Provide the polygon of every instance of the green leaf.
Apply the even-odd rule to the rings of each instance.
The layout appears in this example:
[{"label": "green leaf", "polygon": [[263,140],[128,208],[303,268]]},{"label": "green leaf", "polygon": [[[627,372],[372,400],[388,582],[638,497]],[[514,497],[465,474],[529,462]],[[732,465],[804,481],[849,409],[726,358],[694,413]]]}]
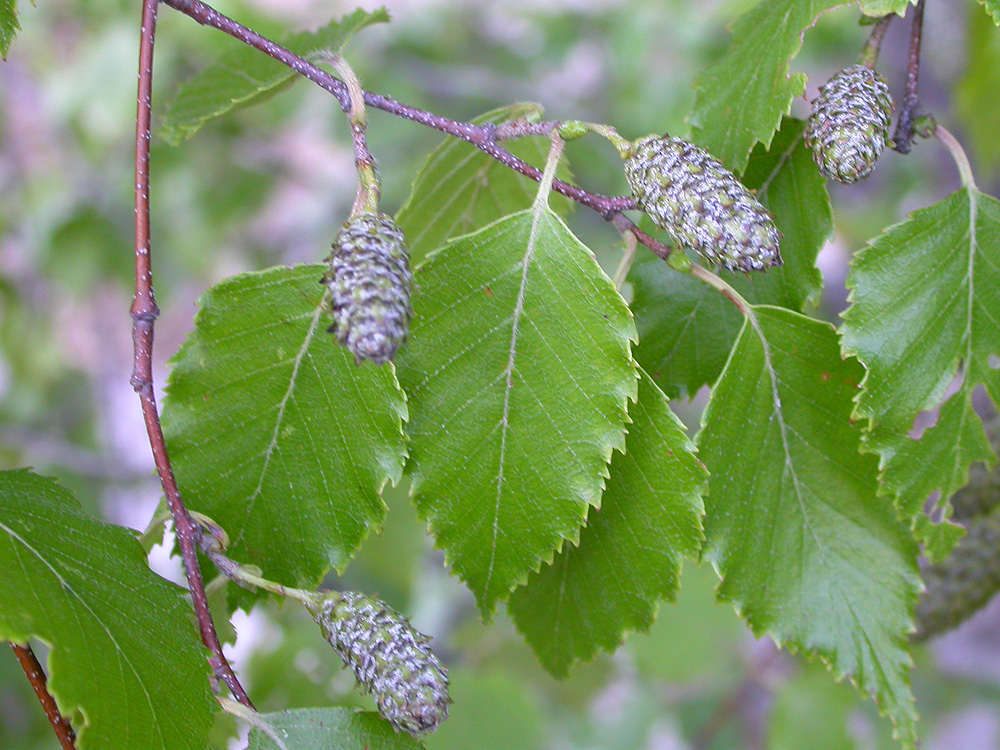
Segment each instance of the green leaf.
[{"label": "green leaf", "polygon": [[[832,230],[832,213],[824,178],[819,174],[803,141],[804,122],[785,117],[768,151],[758,144],[751,156],[743,180],[773,214],[782,236],[781,249],[784,265],[762,273],[740,274],[722,272],[722,276],[750,301],[782,306],[799,311],[818,300],[823,280],[816,266],[816,256]],[[714,290],[689,275],[676,272],[650,254],[643,254],[643,259],[633,267],[630,277],[634,291],[633,309],[641,339],[634,356],[669,396],[689,395],[718,377],[743,321],[737,309]]]},{"label": "green leaf", "polygon": [[[297,75],[292,69],[259,51],[233,40],[234,47],[217,61],[182,84],[167,106],[159,134],[174,146],[192,136],[206,123],[236,109],[248,106],[275,92],[278,87],[291,81]],[[280,41],[282,46],[310,62],[315,63],[340,52],[355,33],[369,25],[390,20],[384,7],[369,13],[359,9],[338,21],[334,21],[314,32],[302,32]]]},{"label": "green leaf", "polygon": [[757,635],[767,633],[779,643],[816,652],[838,677],[848,676],[863,691],[874,695],[909,747],[915,742],[915,713],[907,675],[911,660],[906,648],[916,594],[920,587],[915,544],[897,519],[892,504],[877,498],[877,460],[860,452],[860,431],[851,424],[851,401],[863,372],[855,360],[842,360],[833,327],[780,308],[755,307],[743,329],[709,403],[699,441],[700,455],[710,472],[705,524],[707,540],[703,556],[715,565],[723,581],[717,593],[733,603]]},{"label": "green leaf", "polygon": [[646,374],[642,375],[637,403],[628,411],[631,419],[624,454],[614,454],[600,509],[591,511],[577,546],[565,545],[550,565],[529,576],[526,586],[514,590],[507,609],[547,670],[563,677],[574,660],[592,658],[600,648],[611,652],[620,645],[627,630],[646,631],[653,622],[659,600],[673,600],[677,592],[682,559],[696,557],[702,541],[701,517],[704,511],[701,498],[708,477],[681,425],[669,407],[665,396]]},{"label": "green leaf", "polygon": [[72,719],[80,748],[114,748],[121,750],[204,748],[216,707],[209,686],[210,671],[190,615],[184,591],[150,572],[141,546],[127,529],[103,524],[85,515],[75,498],[52,480],[19,470],[0,472],[0,626],[0,639],[23,644],[35,638],[49,645],[48,686],[64,716]]},{"label": "green leaf", "polygon": [[904,15],[909,5],[916,4],[916,0],[862,0],[861,4],[862,12],[869,17],[878,17],[892,13]]},{"label": "green leaf", "polygon": [[1000,0],[979,0],[984,9],[992,18],[996,25],[1000,26]]},{"label": "green leaf", "polygon": [[[880,455],[885,489],[896,495],[902,512],[913,521],[918,537],[926,543],[928,554],[937,560],[945,556],[961,532],[946,523],[933,525],[923,509],[930,493],[939,492],[938,508],[947,508],[947,499],[967,482],[969,465],[974,461],[996,462],[981,422],[972,405],[973,390],[982,384],[995,403],[1000,404],[1000,220],[1000,201],[973,189],[962,189],[932,206],[914,212],[908,220],[888,229],[855,257],[848,279],[853,304],[844,316],[843,350],[858,357],[868,370],[857,398],[856,414],[871,421],[869,447]],[[936,424],[917,442],[909,437],[918,413],[943,405]],[[956,376],[962,381],[955,394],[947,395]]]},{"label": "green leaf", "polygon": [[565,538],[575,538],[589,507],[599,505],[612,449],[623,450],[627,400],[636,398],[637,376],[629,351],[636,332],[629,310],[589,252],[549,208],[537,205],[452,242],[430,256],[415,278],[422,293],[416,296],[409,344],[398,357],[399,376],[410,401],[411,479],[417,509],[429,523],[455,572],[469,585],[486,617],[532,569],[549,560]]},{"label": "green leaf", "polygon": [[407,406],[390,367],[355,365],[350,354],[323,330],[330,319],[320,302],[322,266],[310,265],[244,274],[224,281],[202,295],[194,331],[173,359],[163,416],[164,429],[182,493],[190,508],[209,515],[225,529],[231,540],[229,552],[235,559],[260,566],[268,579],[313,588],[332,564],[341,573],[371,527],[380,527],[385,509],[379,494],[387,479],[399,480],[405,453],[402,425]]},{"label": "green leaf", "polygon": [[[390,724],[373,712],[361,712],[345,708],[315,708],[284,711],[260,715],[260,719],[267,724],[268,732],[256,727],[250,732],[248,750],[364,750],[420,750],[425,745],[408,735],[396,733]],[[284,745],[278,744],[273,737],[278,737]]]},{"label": "green leaf", "polygon": [[0,58],[5,60],[11,44],[20,27],[17,17],[17,0],[0,0]]},{"label": "green leaf", "polygon": [[762,0],[736,21],[732,30],[732,41],[722,58],[696,79],[696,101],[688,122],[693,126],[695,140],[735,172],[743,172],[752,148],[759,142],[769,145],[783,115],[788,113],[793,99],[805,91],[806,75],[799,73],[791,75],[789,64],[800,50],[804,33],[824,11],[843,4],[843,0]]},{"label": "green leaf", "polygon": [[816,665],[802,665],[797,674],[782,682],[778,688],[770,717],[766,747],[770,750],[853,750],[857,747],[850,733],[851,714],[856,708],[858,700],[846,685],[834,683],[824,671]]},{"label": "green leaf", "polygon": [[[955,112],[969,141],[977,172],[986,185],[1000,170],[1000,151],[997,147],[997,133],[1000,128],[1000,98],[995,95],[1000,89],[1000,35],[987,16],[977,13],[970,13],[967,26],[968,39],[965,45],[966,64],[964,75],[959,79],[955,92]],[[994,18],[1000,23],[1000,10]]]},{"label": "green leaf", "polygon": [[[414,181],[409,197],[396,216],[397,222],[406,235],[414,267],[429,253],[445,244],[447,240],[479,229],[499,218],[531,206],[537,191],[536,183],[503,165],[468,142],[447,136],[430,155]],[[474,123],[497,123],[521,119],[537,122],[543,111],[539,104],[522,103],[496,109],[475,118]],[[535,166],[544,165],[551,144],[548,138],[532,137],[503,143],[512,153]],[[550,203],[558,213],[566,213],[574,204],[562,195],[552,194]],[[564,158],[557,176],[569,182],[570,174]]]}]

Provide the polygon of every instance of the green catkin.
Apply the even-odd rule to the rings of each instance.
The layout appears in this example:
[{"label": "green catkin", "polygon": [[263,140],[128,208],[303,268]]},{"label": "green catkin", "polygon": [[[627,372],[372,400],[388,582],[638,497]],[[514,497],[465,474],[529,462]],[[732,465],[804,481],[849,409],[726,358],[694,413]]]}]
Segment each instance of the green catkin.
[{"label": "green catkin", "polygon": [[844,184],[852,184],[866,177],[871,173],[889,138],[890,119],[893,105],[888,85],[882,75],[863,65],[855,65],[839,72],[820,88],[818,97],[812,102],[813,110],[806,127],[805,139],[822,174]]},{"label": "green catkin", "polygon": [[390,361],[406,338],[411,311],[410,298],[412,276],[409,266],[409,257],[402,232],[391,218],[381,214],[365,213],[350,219],[339,232],[333,243],[333,251],[328,259],[330,266],[322,281],[331,289],[334,323],[329,329],[346,348],[354,354],[357,362],[365,360],[380,364]]},{"label": "green catkin", "polygon": [[640,208],[648,214],[659,227],[667,231],[676,245],[690,247],[709,262],[718,263],[730,271],[755,271],[782,264],[779,249],[779,233],[771,216],[749,190],[728,170],[705,150],[679,138],[646,136],[632,144],[625,161],[625,175]]},{"label": "green catkin", "polygon": [[416,736],[432,732],[447,718],[449,702],[447,670],[431,650],[428,637],[415,630],[404,617],[376,598],[353,592],[333,592],[307,606],[325,637],[375,700],[380,714],[397,730]]}]

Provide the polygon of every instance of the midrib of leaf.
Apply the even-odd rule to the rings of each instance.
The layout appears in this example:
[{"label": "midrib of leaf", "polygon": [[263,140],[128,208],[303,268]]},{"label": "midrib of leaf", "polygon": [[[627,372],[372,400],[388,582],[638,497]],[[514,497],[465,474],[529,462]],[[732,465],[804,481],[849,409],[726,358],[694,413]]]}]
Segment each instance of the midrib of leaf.
[{"label": "midrib of leaf", "polygon": [[[795,468],[788,439],[788,428],[784,418],[778,386],[777,375],[773,366],[769,343],[760,326],[753,309],[748,309],[747,318],[761,342],[765,365],[770,383],[774,415],[778,423],[784,457],[785,472],[791,478],[795,492],[795,498],[802,514],[803,522],[818,551],[826,561],[828,552],[819,539],[812,525]],[[875,646],[871,644],[868,635],[861,626],[861,620],[857,615],[850,597],[842,590],[840,582],[834,578],[833,582],[862,632],[866,642],[873,653],[877,653]],[[775,553],[770,559],[776,560],[780,557]]]},{"label": "midrib of leaf", "polygon": [[793,139],[789,144],[765,179],[756,190],[756,197],[760,200],[766,195],[771,183],[787,162],[803,138],[802,133]]},{"label": "midrib of leaf", "polygon": [[506,442],[509,425],[509,415],[510,395],[512,390],[517,341],[523,312],[530,265],[535,252],[539,221],[547,206],[548,193],[551,186],[551,178],[544,180],[532,205],[532,222],[524,258],[522,262],[520,283],[514,309],[511,318],[511,337],[507,363],[504,373],[504,395],[500,426],[501,430],[498,457],[497,488],[494,505],[494,516],[492,524],[491,554],[484,587],[487,591],[491,582],[497,549],[499,513],[504,477]]},{"label": "midrib of leaf", "polygon": [[[13,529],[0,522],[0,529],[18,542],[44,565],[59,582],[64,591],[76,599],[85,610],[92,616],[94,620],[104,631],[115,648],[117,654],[128,666],[134,677],[136,682],[140,685],[151,714],[155,716],[157,712],[152,699],[139,673],[118,642],[111,630],[100,617],[52,565],[43,555]],[[161,748],[166,746],[163,737],[161,724],[156,721],[156,730],[161,738]],[[22,566],[22,570],[30,577],[27,570]]]},{"label": "midrib of leaf", "polygon": [[285,393],[278,406],[274,427],[269,443],[264,453],[264,458],[256,486],[246,506],[244,517],[244,522],[234,543],[238,543],[242,540],[249,525],[249,520],[256,502],[260,495],[269,466],[270,460],[279,438],[279,434],[287,404],[293,393],[297,379],[299,368],[313,338],[324,308],[321,302],[315,309],[309,328],[304,338],[303,343],[296,355],[293,367]]}]

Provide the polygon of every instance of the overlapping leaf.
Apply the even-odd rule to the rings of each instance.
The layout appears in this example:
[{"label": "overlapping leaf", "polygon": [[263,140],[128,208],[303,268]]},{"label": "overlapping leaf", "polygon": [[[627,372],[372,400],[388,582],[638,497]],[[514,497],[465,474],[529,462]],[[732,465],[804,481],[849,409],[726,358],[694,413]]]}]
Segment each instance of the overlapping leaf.
[{"label": "overlapping leaf", "polygon": [[734,603],[756,634],[769,634],[779,643],[816,651],[838,676],[848,676],[864,691],[874,695],[908,746],[913,746],[915,714],[908,679],[910,660],[906,646],[919,581],[915,545],[896,515],[891,501],[877,497],[877,460],[861,452],[860,430],[851,423],[852,400],[863,372],[855,360],[841,360],[836,334],[829,325],[780,308],[756,307],[741,333],[706,411],[699,447],[710,474],[705,523],[705,557],[714,564],[723,580],[718,594]]},{"label": "overlapping leaf", "polygon": [[636,396],[636,371],[629,352],[635,329],[627,307],[589,252],[550,209],[537,203],[532,208],[502,219],[473,234],[455,240],[429,257],[416,278],[419,288],[409,342],[398,358],[400,379],[410,400],[410,469],[417,509],[428,521],[455,572],[469,585],[485,615],[566,539],[575,538],[590,506],[599,504],[612,449],[623,450],[626,402]]},{"label": "overlapping leaf", "polygon": [[[449,239],[481,228],[495,220],[531,206],[537,191],[537,184],[498,162],[471,144],[453,137],[447,137],[430,155],[414,181],[409,197],[395,218],[406,235],[413,265],[417,265],[427,254],[441,246]],[[542,114],[541,105],[522,103],[492,110],[472,120],[477,124],[521,120],[536,121]],[[514,140],[504,144],[512,153],[535,166],[543,165],[551,142],[546,138],[533,137]],[[567,211],[573,204],[564,196],[553,194],[549,203],[559,214]],[[563,160],[558,176],[566,181],[571,176]]]},{"label": "overlapping leaf", "polygon": [[[195,134],[204,124],[233,110],[255,103],[290,81],[296,74],[291,68],[249,46],[233,41],[234,47],[219,60],[181,85],[166,109],[159,134],[175,145]],[[280,41],[283,47],[313,63],[340,51],[356,32],[371,24],[389,21],[389,16],[383,7],[370,13],[358,10],[313,32],[303,32]]]},{"label": "overlapping leaf", "polygon": [[422,750],[424,744],[405,734],[398,733],[383,719],[373,712],[362,712],[345,708],[316,708],[291,710],[259,715],[259,719],[268,729],[256,727],[250,732],[248,750],[371,750]]},{"label": "overlapping leaf", "polygon": [[[752,154],[745,175],[745,182],[771,211],[782,234],[781,249],[784,265],[760,274],[721,274],[749,300],[800,310],[818,298],[822,281],[815,262],[818,253],[832,229],[832,214],[824,179],[818,172],[802,139],[804,122],[785,118],[768,151],[759,145]],[[710,288],[688,275],[675,272],[662,262],[646,254],[629,275],[634,287],[633,308],[641,338],[635,357],[669,395],[691,394],[704,384],[713,382],[721,371],[743,320],[734,306]]]},{"label": "overlapping leaf", "polygon": [[387,479],[399,480],[404,456],[402,425],[407,406],[390,367],[355,364],[350,354],[323,330],[329,318],[319,305],[321,266],[299,266],[246,274],[228,279],[202,295],[195,330],[174,358],[162,420],[182,492],[189,506],[210,516],[229,533],[233,558],[259,565],[270,579],[313,587],[331,565],[342,571],[371,527],[380,527],[385,511],[379,492]]},{"label": "overlapping leaf", "polygon": [[0,0],[0,58],[5,59],[9,50],[10,46],[20,27],[17,17],[17,0]]},{"label": "overlapping leaf", "polygon": [[696,82],[696,102],[688,120],[693,126],[695,139],[734,172],[743,172],[752,148],[759,142],[769,145],[783,115],[788,113],[793,98],[803,94],[807,77],[800,73],[791,75],[789,64],[801,48],[804,33],[824,11],[843,4],[843,0],[763,0],[737,20],[732,29],[732,42],[721,59],[699,76]]},{"label": "overlapping leaf", "polygon": [[22,470],[0,472],[0,630],[0,639],[22,644],[33,638],[49,643],[48,686],[65,717],[72,717],[80,748],[115,748],[119,750],[172,750],[204,748],[216,707],[209,688],[209,669],[182,590],[150,572],[141,546],[127,529],[102,524],[86,515],[72,495],[53,481]]},{"label": "overlapping leaf", "polygon": [[513,591],[507,609],[548,670],[564,676],[573,660],[592,658],[599,649],[614,650],[629,630],[645,630],[652,624],[659,601],[675,598],[682,559],[696,556],[702,540],[701,517],[703,510],[701,498],[707,475],[681,425],[668,406],[666,397],[647,375],[642,375],[637,403],[629,409],[630,418],[625,453],[613,456],[608,483],[599,510],[592,510],[577,546],[566,544],[551,564],[530,575],[526,585]]},{"label": "overlapping leaf", "polygon": [[1000,26],[1000,0],[979,0],[984,9],[992,18],[996,25]]},{"label": "overlapping leaf", "polygon": [[[857,399],[857,413],[871,421],[870,447],[881,455],[886,487],[899,496],[901,508],[912,518],[932,557],[944,556],[957,536],[948,524],[932,525],[922,510],[931,492],[941,492],[940,506],[967,481],[969,464],[974,461],[996,461],[980,421],[971,404],[974,388],[982,384],[995,403],[1000,403],[1000,201],[971,188],[961,190],[934,205],[916,212],[905,222],[890,228],[857,255],[848,279],[853,304],[844,317],[843,350],[856,355],[869,370]],[[909,437],[916,416],[943,403],[937,422],[917,443]],[[944,400],[956,376],[962,380],[956,392]]]}]

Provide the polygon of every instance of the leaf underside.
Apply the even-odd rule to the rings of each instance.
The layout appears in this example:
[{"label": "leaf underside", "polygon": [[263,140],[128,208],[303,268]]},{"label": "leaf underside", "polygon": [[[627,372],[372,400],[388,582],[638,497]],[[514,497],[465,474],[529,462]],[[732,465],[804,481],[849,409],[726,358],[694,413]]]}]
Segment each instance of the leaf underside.
[{"label": "leaf underside", "polygon": [[[362,712],[345,708],[312,708],[290,710],[259,715],[259,720],[267,725],[268,731],[256,726],[250,732],[248,750],[353,750],[421,750],[425,745],[404,733],[397,733],[390,724],[373,712]],[[277,743],[273,737],[278,737],[285,747]]]},{"label": "leaf underside", "polygon": [[[233,40],[234,47],[217,61],[180,85],[173,99],[168,104],[158,133],[174,146],[191,137],[207,123],[232,111],[254,104],[292,80],[297,75],[291,68],[255,49]],[[303,32],[279,41],[284,48],[314,64],[340,52],[354,34],[370,24],[389,21],[389,15],[383,7],[370,13],[358,10],[313,32]]]},{"label": "leaf underside", "polygon": [[908,747],[915,741],[915,715],[908,677],[910,662],[907,646],[914,603],[920,584],[914,541],[897,518],[891,501],[877,497],[877,460],[861,452],[861,431],[851,423],[852,400],[864,370],[854,360],[842,360],[833,327],[787,310],[757,306],[741,333],[705,413],[699,442],[700,456],[710,471],[705,524],[707,540],[703,556],[715,565],[723,581],[718,595],[733,602],[756,634],[769,634],[780,644],[816,652],[838,677],[847,676],[863,691],[874,695]]},{"label": "leaf underside", "polygon": [[104,524],[87,517],[71,494],[52,480],[21,470],[0,472],[0,630],[0,639],[22,644],[37,638],[50,646],[47,672],[49,689],[64,716],[72,719],[79,748],[116,748],[122,750],[203,749],[216,707],[209,687],[210,671],[182,589],[160,578],[149,569],[141,546],[129,530]]},{"label": "leaf underside", "polygon": [[551,564],[530,575],[526,585],[515,590],[508,603],[508,610],[546,668],[557,676],[564,676],[573,661],[591,659],[600,648],[611,652],[620,644],[626,631],[649,629],[660,601],[676,597],[682,559],[696,557],[702,541],[702,494],[708,477],[681,425],[669,407],[665,396],[645,373],[640,380],[638,402],[629,409],[630,420],[624,454],[614,454],[600,509],[591,510],[577,546],[566,544]]},{"label": "leaf underside", "polygon": [[[342,572],[370,529],[380,527],[386,510],[379,494],[386,481],[400,479],[405,452],[402,424],[407,408],[391,366],[358,365],[325,329],[331,318],[320,304],[322,266],[300,266],[239,275],[223,282],[202,295],[194,331],[173,359],[163,412],[164,429],[182,492],[188,505],[218,522],[231,538],[229,553],[238,560],[260,566],[269,579],[313,588],[332,565]],[[243,602],[252,594],[239,590]]]},{"label": "leaf underside", "polygon": [[[914,212],[908,220],[888,229],[855,257],[848,279],[852,304],[844,316],[843,351],[858,356],[868,371],[856,400],[856,413],[870,421],[869,448],[880,455],[884,488],[897,497],[901,510],[912,522],[929,555],[936,560],[945,556],[962,532],[950,523],[933,524],[923,509],[931,493],[941,493],[935,507],[946,510],[948,498],[967,482],[969,465],[978,460],[992,465],[996,460],[972,401],[975,389],[982,385],[995,404],[1000,404],[1000,236],[1000,201],[973,189],[962,189],[932,206]],[[915,418],[922,412],[940,407],[936,422],[917,441],[911,437]]]},{"label": "leaf underside", "polygon": [[635,399],[637,374],[629,350],[636,333],[629,310],[590,253],[549,208],[537,206],[500,220],[475,233],[455,240],[431,256],[418,272],[410,341],[398,358],[399,376],[411,404],[409,425],[412,489],[417,508],[429,524],[453,569],[471,588],[485,617],[533,569],[548,560],[565,539],[575,539],[590,506],[599,505],[612,449],[623,450],[627,400]]},{"label": "leaf underside", "polygon": [[[475,231],[502,217],[530,207],[537,191],[537,184],[495,160],[468,142],[447,136],[429,156],[414,181],[409,197],[396,216],[396,221],[406,236],[412,263],[415,267],[431,252],[442,246],[450,239]],[[521,103],[495,109],[472,120],[473,124],[496,123],[516,120],[537,121],[543,112],[539,104]],[[543,166],[550,147],[549,138],[531,137],[505,142],[504,147],[533,166]],[[566,214],[576,204],[561,195],[551,194],[549,203],[557,213]],[[556,175],[569,182],[571,176],[564,156]]]}]

